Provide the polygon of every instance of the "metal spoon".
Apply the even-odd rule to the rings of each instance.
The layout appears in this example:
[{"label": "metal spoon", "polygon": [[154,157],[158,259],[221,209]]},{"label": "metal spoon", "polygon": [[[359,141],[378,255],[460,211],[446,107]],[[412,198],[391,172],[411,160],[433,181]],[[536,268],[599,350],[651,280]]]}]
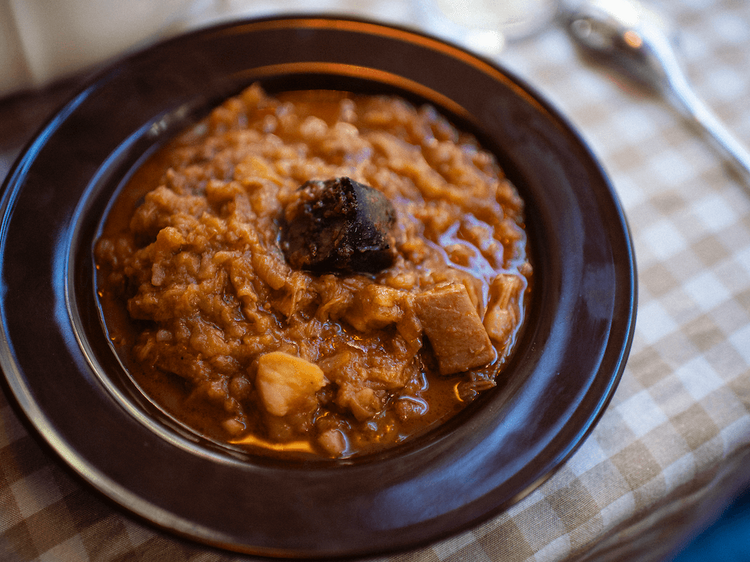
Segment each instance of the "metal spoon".
[{"label": "metal spoon", "polygon": [[714,113],[696,94],[689,83],[679,63],[671,41],[671,33],[661,16],[634,0],[583,0],[563,12],[569,33],[583,47],[590,52],[618,65],[621,69],[663,94],[682,111],[686,118],[700,127],[734,166],[746,183],[750,186],[750,154]]}]

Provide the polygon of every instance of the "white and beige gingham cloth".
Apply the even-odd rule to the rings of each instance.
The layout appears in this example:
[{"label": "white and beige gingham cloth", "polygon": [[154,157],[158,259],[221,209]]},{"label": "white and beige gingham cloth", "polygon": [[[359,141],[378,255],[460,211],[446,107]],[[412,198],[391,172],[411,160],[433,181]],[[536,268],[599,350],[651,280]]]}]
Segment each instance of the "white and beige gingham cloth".
[{"label": "white and beige gingham cloth", "polygon": [[[741,485],[750,481],[750,187],[728,173],[719,155],[668,103],[581,59],[563,29],[553,26],[529,41],[509,44],[497,59],[540,91],[577,127],[609,173],[632,227],[638,264],[639,301],[637,325],[630,360],[616,394],[590,438],[550,480],[505,513],[476,528],[414,552],[379,558],[377,562],[490,561],[654,561],[668,559],[681,542],[710,520]],[[74,479],[24,428],[4,398],[0,396],[0,561],[226,561],[246,558],[182,542],[125,514]],[[665,0],[658,5],[680,30],[682,60],[697,91],[745,142],[750,145],[750,2],[739,0]],[[0,178],[7,174],[11,159],[54,105],[70,92],[59,86],[49,91],[0,101]],[[373,2],[325,2],[320,9],[337,9],[410,24],[413,8],[396,0]]]}]

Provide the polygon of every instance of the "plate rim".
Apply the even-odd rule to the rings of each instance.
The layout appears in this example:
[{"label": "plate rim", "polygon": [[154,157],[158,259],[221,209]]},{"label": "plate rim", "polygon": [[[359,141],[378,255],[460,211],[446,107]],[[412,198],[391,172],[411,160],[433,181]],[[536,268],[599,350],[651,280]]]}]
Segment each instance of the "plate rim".
[{"label": "plate rim", "polygon": [[[466,60],[470,59],[488,67],[538,102],[572,138],[576,139],[604,180],[608,196],[619,218],[628,248],[627,252],[629,293],[627,318],[621,329],[624,339],[614,360],[615,370],[608,378],[605,390],[591,414],[581,426],[575,439],[559,451],[556,458],[547,462],[555,466],[533,482],[518,490],[514,497],[453,529],[451,534],[456,534],[498,513],[523,497],[553,475],[555,471],[584,441],[603,414],[621,378],[632,341],[635,322],[637,291],[635,252],[625,216],[616,194],[603,169],[577,131],[527,84],[512,73],[446,42],[414,31],[362,19],[322,15],[263,17],[223,24],[189,33],[147,48],[147,52],[167,44],[177,44],[212,33],[239,32],[241,28],[261,22],[282,26],[291,21],[328,21],[334,26],[342,22],[365,23],[370,29],[387,30],[386,36],[395,30],[404,37],[419,37],[452,53],[460,52]],[[177,523],[173,513],[163,513],[147,499],[133,495],[105,474],[86,464],[62,437],[43,411],[39,409],[12,354],[13,346],[6,327],[7,297],[4,290],[0,307],[2,319],[0,326],[0,363],[13,400],[43,439],[73,470],[96,489],[123,507],[162,528],[188,538],[234,551],[265,555],[302,557],[368,555],[394,551],[382,543],[374,552],[367,545],[361,549],[345,549],[335,552],[306,552],[293,548],[260,548],[249,545],[237,545],[235,535],[218,535],[216,529],[203,529],[189,518]],[[5,256],[8,226],[23,180],[32,168],[39,151],[70,114],[74,113],[81,103],[115,72],[143,53],[137,53],[100,72],[48,121],[28,144],[11,168],[3,185],[1,203],[0,248]],[[395,546],[395,551],[424,545],[446,535],[424,532],[419,540],[402,542]],[[5,288],[6,265],[1,265],[0,270]]]}]

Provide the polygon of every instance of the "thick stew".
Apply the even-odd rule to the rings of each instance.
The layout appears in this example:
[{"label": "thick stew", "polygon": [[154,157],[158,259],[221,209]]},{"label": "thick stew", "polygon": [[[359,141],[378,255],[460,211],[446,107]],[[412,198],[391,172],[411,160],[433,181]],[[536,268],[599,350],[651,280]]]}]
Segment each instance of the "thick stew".
[{"label": "thick stew", "polygon": [[401,98],[328,91],[289,92],[272,97],[254,84],[161,149],[133,175],[112,207],[95,248],[98,292],[108,335],[135,382],[162,409],[198,433],[223,444],[265,454],[347,457],[379,450],[421,433],[454,414],[481,392],[494,386],[522,326],[532,270],[527,257],[522,200],[492,156],[428,105],[416,107]]}]

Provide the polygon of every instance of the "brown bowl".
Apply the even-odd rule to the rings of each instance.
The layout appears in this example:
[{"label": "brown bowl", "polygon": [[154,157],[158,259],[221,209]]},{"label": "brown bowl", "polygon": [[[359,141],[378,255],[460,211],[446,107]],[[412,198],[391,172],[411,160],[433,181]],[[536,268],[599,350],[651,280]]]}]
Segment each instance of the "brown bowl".
[{"label": "brown bowl", "polygon": [[[605,174],[575,130],[545,100],[512,74],[459,48],[414,32],[371,22],[323,16],[303,16],[235,22],[178,37],[129,57],[99,75],[49,121],[15,164],[4,186],[1,203],[2,281],[0,359],[10,396],[44,441],[87,482],[126,509],[171,532],[206,544],[257,555],[324,558],[380,554],[423,545],[479,524],[522,498],[552,474],[586,438],[609,402],[624,368],[635,323],[636,286],[634,253],[624,215]],[[316,88],[399,94],[417,102],[430,101],[494,153],[525,201],[536,284],[525,327],[503,383],[483,395],[450,421],[421,437],[379,454],[331,462],[282,461],[229,451],[176,424],[143,396],[120,364],[104,336],[93,283],[92,244],[110,201],[128,176],[153,149],[222,100],[257,80],[270,92]]]}]

